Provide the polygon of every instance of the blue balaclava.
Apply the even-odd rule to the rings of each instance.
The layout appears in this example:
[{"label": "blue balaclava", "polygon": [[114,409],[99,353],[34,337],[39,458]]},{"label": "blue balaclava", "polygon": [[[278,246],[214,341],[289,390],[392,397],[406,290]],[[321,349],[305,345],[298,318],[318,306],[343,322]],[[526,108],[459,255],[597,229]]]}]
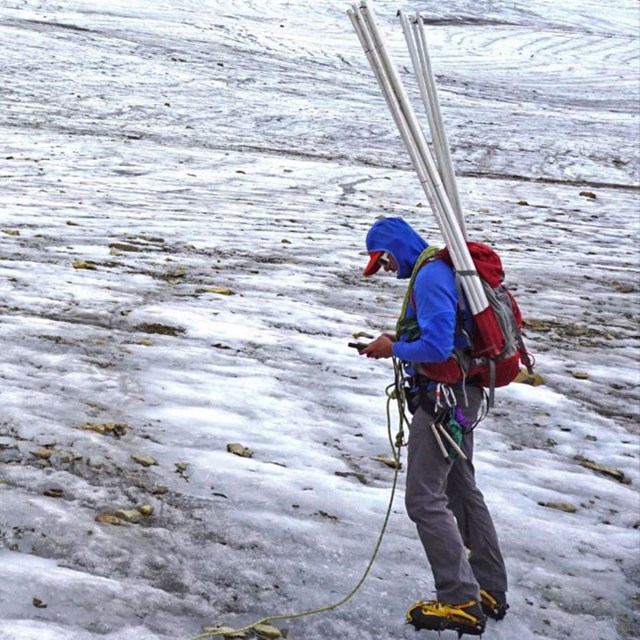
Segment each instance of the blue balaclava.
[{"label": "blue balaclava", "polygon": [[[398,266],[397,277],[401,279],[409,278],[419,256],[429,245],[404,219],[397,217],[385,217],[376,221],[369,230],[366,237],[366,245],[368,253],[379,252],[389,252],[395,260]],[[376,273],[372,269],[369,274]]]}]

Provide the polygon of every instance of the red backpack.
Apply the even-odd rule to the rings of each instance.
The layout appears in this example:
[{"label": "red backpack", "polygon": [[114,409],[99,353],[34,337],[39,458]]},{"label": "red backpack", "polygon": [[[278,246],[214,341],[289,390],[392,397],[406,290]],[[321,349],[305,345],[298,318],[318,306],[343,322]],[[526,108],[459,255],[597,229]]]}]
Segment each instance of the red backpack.
[{"label": "red backpack", "polygon": [[[434,380],[451,384],[465,380],[490,389],[490,405],[493,405],[493,390],[497,387],[506,386],[517,377],[522,363],[531,373],[534,361],[525,348],[521,333],[522,317],[515,298],[503,283],[504,273],[500,258],[496,252],[487,245],[477,242],[466,242],[472,259],[481,281],[490,306],[473,317],[473,330],[470,339],[470,349],[465,353],[456,353],[443,363],[420,364],[423,374]],[[449,251],[445,248],[438,252],[433,259],[443,259],[453,267]],[[459,305],[464,304],[463,299],[459,294]]]}]

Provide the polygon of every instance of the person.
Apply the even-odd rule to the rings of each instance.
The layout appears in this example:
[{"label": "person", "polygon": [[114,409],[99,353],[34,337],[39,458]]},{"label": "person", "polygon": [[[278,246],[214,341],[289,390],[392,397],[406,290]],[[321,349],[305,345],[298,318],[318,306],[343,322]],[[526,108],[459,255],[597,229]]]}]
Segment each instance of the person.
[{"label": "person", "polygon": [[[367,233],[366,242],[369,258],[363,275],[372,276],[382,268],[402,279],[410,279],[396,334],[383,333],[359,352],[368,358],[399,358],[409,375],[409,402],[415,406],[409,436],[405,502],[408,515],[415,524],[433,574],[437,600],[417,601],[408,611],[406,620],[418,629],[444,630],[453,628],[460,634],[479,635],[484,631],[487,616],[500,621],[507,612],[507,575],[495,528],[482,494],[476,485],[473,463],[473,431],[484,395],[483,389],[471,380],[452,383],[447,364],[460,362],[455,353],[464,353],[472,326],[469,314],[459,310],[458,290],[453,270],[444,260],[428,259],[434,252],[423,238],[402,218],[385,217],[376,221]],[[451,400],[448,407],[459,428],[460,448],[467,458],[455,453],[450,444],[443,454],[443,445],[450,442],[435,426],[436,417],[442,419],[440,393]]]}]

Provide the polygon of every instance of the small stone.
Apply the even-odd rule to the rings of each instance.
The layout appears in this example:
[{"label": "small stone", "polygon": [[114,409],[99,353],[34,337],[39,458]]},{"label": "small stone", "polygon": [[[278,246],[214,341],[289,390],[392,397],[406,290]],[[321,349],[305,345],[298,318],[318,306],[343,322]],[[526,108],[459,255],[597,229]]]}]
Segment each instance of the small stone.
[{"label": "small stone", "polygon": [[45,603],[40,599],[36,597],[32,598],[32,603],[34,607],[41,609],[47,608],[48,605]]},{"label": "small stone", "polygon": [[86,260],[75,259],[72,263],[73,268],[77,269],[96,270],[98,265],[94,262]]},{"label": "small stone", "polygon": [[138,463],[145,467],[153,466],[154,465],[158,465],[158,463],[154,457],[137,454],[132,454],[131,457],[134,461]]},{"label": "small stone", "polygon": [[158,496],[167,494],[169,490],[168,487],[167,487],[163,485],[159,485],[153,489],[152,494]]},{"label": "small stone", "polygon": [[552,327],[550,322],[534,318],[523,318],[523,328],[529,329],[533,331],[546,332],[551,331]]},{"label": "small stone", "polygon": [[49,460],[55,451],[55,449],[51,448],[47,448],[43,447],[31,452],[31,454],[40,459]]},{"label": "small stone", "polygon": [[367,485],[368,483],[365,474],[360,472],[350,472],[336,471],[334,475],[341,477],[353,477],[357,479],[361,484]]},{"label": "small stone", "polygon": [[76,427],[81,430],[91,431],[102,434],[115,435],[113,436],[120,437],[125,435],[129,427],[127,423],[120,423],[107,422],[103,423],[88,423]]},{"label": "small stone", "polygon": [[573,377],[577,379],[584,380],[589,379],[589,374],[585,372],[579,371],[572,371],[570,372]]},{"label": "small stone", "polygon": [[597,199],[597,197],[595,193],[588,191],[581,191],[579,194],[580,196],[585,197],[591,199]]},{"label": "small stone", "polygon": [[211,293],[215,294],[228,296],[235,295],[233,291],[227,288],[221,287],[213,287],[209,288],[197,288],[195,292],[199,294],[206,293]]},{"label": "small stone", "polygon": [[227,451],[235,455],[242,457],[251,458],[253,454],[252,450],[246,447],[239,443],[231,443],[227,445]]},{"label": "small stone", "polygon": [[49,488],[44,491],[43,494],[45,497],[59,498],[63,497],[64,493],[63,489],[57,488]]},{"label": "small stone", "polygon": [[544,507],[556,509],[568,513],[574,513],[578,510],[573,504],[566,502],[547,501],[549,502],[538,502],[539,505]]},{"label": "small stone", "polygon": [[628,283],[622,283],[615,281],[611,283],[614,288],[618,291],[622,293],[634,293],[636,290],[636,286],[632,284]]},{"label": "small stone", "polygon": [[136,252],[141,250],[141,247],[132,244],[119,242],[114,242],[109,244],[109,248],[116,251],[121,252]]},{"label": "small stone", "polygon": [[587,459],[580,455],[576,455],[574,459],[578,461],[582,467],[590,469],[608,476],[623,484],[631,484],[631,479],[625,476],[624,472],[614,467],[601,464],[591,460]]},{"label": "small stone", "polygon": [[102,513],[95,516],[95,521],[101,524],[107,524],[119,526],[121,522],[119,518],[115,516],[110,514]]},{"label": "small stone", "polygon": [[138,510],[132,510],[120,509],[115,512],[115,516],[120,519],[133,524],[137,524],[142,520],[143,516]]},{"label": "small stone", "polygon": [[135,329],[144,333],[166,335],[173,336],[177,336],[185,333],[185,329],[180,327],[176,327],[160,324],[162,323],[143,323],[136,326]]},{"label": "small stone", "polygon": [[137,511],[142,515],[146,517],[150,517],[154,512],[154,508],[152,505],[148,504],[144,504],[138,507],[137,506]]},{"label": "small stone", "polygon": [[20,231],[18,230],[7,229],[3,229],[2,232],[3,233],[10,236],[20,236]]},{"label": "small stone", "polygon": [[187,474],[187,470],[190,463],[183,462],[174,463],[175,468],[176,466],[175,472],[182,478],[189,483],[189,477]]}]

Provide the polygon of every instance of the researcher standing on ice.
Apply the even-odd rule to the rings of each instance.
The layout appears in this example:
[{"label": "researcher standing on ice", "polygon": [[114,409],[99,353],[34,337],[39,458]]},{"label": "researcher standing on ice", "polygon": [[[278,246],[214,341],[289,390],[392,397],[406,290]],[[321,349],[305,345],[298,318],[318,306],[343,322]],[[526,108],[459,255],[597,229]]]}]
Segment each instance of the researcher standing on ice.
[{"label": "researcher standing on ice", "polygon": [[482,403],[483,389],[471,379],[456,381],[459,363],[469,346],[467,337],[471,329],[471,317],[459,302],[454,272],[444,259],[433,259],[435,250],[402,218],[382,218],[374,223],[365,239],[370,259],[363,274],[370,277],[382,268],[409,282],[396,333],[381,335],[359,353],[372,358],[396,357],[403,362],[409,378],[407,391],[410,408],[414,414],[410,429],[406,486],[406,504],[408,515],[415,523],[434,577],[437,600],[420,601],[410,607],[406,619],[418,629],[442,630],[451,629],[461,634],[480,635],[484,632],[487,616],[500,621],[505,615],[508,607],[506,599],[507,581],[505,566],[491,515],[476,484],[473,463],[473,432]]}]

